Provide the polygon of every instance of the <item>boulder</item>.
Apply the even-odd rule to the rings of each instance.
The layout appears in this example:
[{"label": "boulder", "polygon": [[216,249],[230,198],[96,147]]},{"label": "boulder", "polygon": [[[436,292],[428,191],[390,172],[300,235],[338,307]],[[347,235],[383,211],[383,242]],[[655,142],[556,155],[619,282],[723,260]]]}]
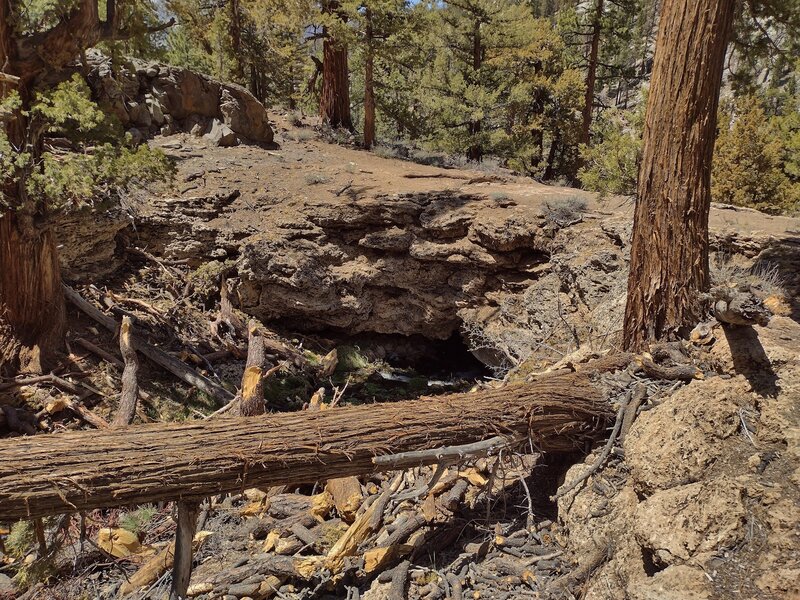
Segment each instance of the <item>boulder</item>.
[{"label": "boulder", "polygon": [[192,114],[196,114],[207,117],[216,117],[219,113],[219,102],[221,83],[212,79],[185,69],[173,67],[168,67],[153,80],[153,87],[167,112],[177,119],[183,119]]},{"label": "boulder", "polygon": [[[209,132],[209,122],[213,119],[220,121],[227,129],[214,131],[214,137],[219,138],[223,145],[235,143],[228,130],[234,133],[237,141],[244,139],[259,143],[272,143],[273,133],[265,107],[246,89],[237,85],[220,82],[208,76],[184,68],[130,59],[116,62],[95,50],[86,55],[91,68],[87,80],[101,107],[118,118],[123,125],[133,124],[142,130],[161,131],[166,135],[177,130],[190,131],[197,136]],[[162,127],[171,123],[172,127]]]},{"label": "boulder", "polygon": [[231,85],[222,89],[219,107],[224,123],[234,131],[252,141],[270,143],[273,139],[273,133],[269,125],[267,114],[263,106],[248,92],[243,88]]},{"label": "boulder", "polygon": [[211,130],[204,137],[216,146],[227,147],[237,145],[239,141],[236,132],[234,131],[224,123],[217,119],[212,120]]},{"label": "boulder", "polygon": [[137,126],[146,129],[152,125],[152,117],[146,103],[132,102],[129,104],[128,111],[131,122]]},{"label": "boulder", "polygon": [[159,126],[163,125],[165,122],[165,116],[159,101],[150,94],[145,95],[145,102],[154,123]]}]

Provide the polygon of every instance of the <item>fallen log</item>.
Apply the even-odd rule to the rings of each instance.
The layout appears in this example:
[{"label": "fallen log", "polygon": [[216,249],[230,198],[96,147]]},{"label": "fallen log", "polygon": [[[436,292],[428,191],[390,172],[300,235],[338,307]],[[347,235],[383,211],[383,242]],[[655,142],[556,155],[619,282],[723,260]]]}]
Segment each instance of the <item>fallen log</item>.
[{"label": "fallen log", "polygon": [[[375,457],[472,443],[500,435],[517,440],[522,436],[540,451],[572,451],[601,435],[613,413],[602,389],[585,373],[551,375],[529,384],[394,403],[356,406],[315,412],[269,414],[243,418],[224,418],[183,423],[131,425],[121,437],[118,431],[69,432],[0,441],[0,521],[169,500],[195,500],[215,494],[237,492],[247,488],[300,483],[390,470],[394,467],[376,464]],[[439,453],[423,455],[422,464],[436,464]]]}]

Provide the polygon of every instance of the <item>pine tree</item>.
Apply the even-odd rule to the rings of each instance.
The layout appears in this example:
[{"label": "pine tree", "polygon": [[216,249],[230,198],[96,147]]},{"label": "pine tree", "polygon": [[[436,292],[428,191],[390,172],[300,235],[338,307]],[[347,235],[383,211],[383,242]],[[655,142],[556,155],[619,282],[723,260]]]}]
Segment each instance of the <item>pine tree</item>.
[{"label": "pine tree", "polygon": [[[781,119],[767,116],[760,99],[755,96],[744,96],[721,113],[718,137],[714,155],[712,178],[712,196],[716,201],[751,207],[772,214],[790,211],[799,206],[800,188],[789,178],[793,168],[791,164],[784,166],[785,158],[794,156],[784,148],[786,142],[791,143],[791,135],[784,141],[785,130],[780,129]],[[789,112],[797,115],[796,110]]]},{"label": "pine tree", "polygon": [[[65,311],[58,258],[51,218],[53,201],[78,200],[84,192],[91,194],[104,177],[116,177],[125,161],[113,163],[120,156],[112,145],[96,146],[93,154],[76,157],[77,161],[63,166],[43,151],[42,136],[51,127],[73,127],[80,133],[87,133],[101,123],[98,111],[91,112],[87,89],[78,85],[62,87],[49,96],[40,97],[34,85],[40,77],[77,58],[85,49],[104,41],[130,39],[139,32],[148,33],[137,21],[129,22],[126,18],[135,15],[137,6],[106,1],[105,21],[101,20],[97,0],[80,0],[70,4],[42,2],[23,7],[9,0],[0,0],[0,122],[0,349],[0,366],[17,371],[41,371],[57,347],[62,343]],[[148,162],[145,151],[132,159]]]},{"label": "pine tree", "polygon": [[352,90],[354,106],[363,105],[364,147],[370,148],[375,143],[377,126],[377,108],[381,102],[379,98],[386,77],[392,69],[392,63],[404,50],[405,36],[413,25],[413,13],[408,0],[344,0],[341,5],[341,10],[346,16],[352,61],[354,66]]},{"label": "pine tree", "polygon": [[564,68],[562,40],[547,20],[535,18],[528,6],[509,0],[458,0],[437,12],[442,25],[436,28],[437,47],[434,61],[426,76],[426,87],[431,91],[426,96],[427,110],[436,120],[435,138],[444,149],[453,152],[465,152],[468,160],[478,160],[487,152],[503,157],[512,167],[542,177],[555,175],[557,162],[566,163],[575,159],[583,84],[579,73]]}]

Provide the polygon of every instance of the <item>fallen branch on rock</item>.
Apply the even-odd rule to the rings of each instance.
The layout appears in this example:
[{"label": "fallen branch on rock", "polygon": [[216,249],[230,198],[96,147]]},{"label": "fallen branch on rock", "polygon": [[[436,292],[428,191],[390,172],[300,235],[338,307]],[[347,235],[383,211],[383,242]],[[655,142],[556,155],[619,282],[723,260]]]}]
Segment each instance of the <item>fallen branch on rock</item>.
[{"label": "fallen branch on rock", "polygon": [[772,313],[764,304],[762,300],[751,292],[749,288],[740,288],[725,286],[718,286],[710,290],[706,297],[713,302],[712,313],[718,321],[725,324],[750,326],[755,325],[765,326],[769,323]]}]

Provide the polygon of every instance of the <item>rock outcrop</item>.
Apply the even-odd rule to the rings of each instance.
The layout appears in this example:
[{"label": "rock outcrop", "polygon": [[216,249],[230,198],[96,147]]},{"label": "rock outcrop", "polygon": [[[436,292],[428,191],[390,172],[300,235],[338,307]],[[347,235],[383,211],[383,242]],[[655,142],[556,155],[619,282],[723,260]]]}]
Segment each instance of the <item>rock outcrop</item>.
[{"label": "rock outcrop", "polygon": [[[626,597],[634,600],[731,598],[739,595],[750,598],[795,598],[800,591],[797,549],[800,520],[797,504],[800,494],[800,440],[797,411],[800,376],[797,348],[800,326],[788,317],[774,317],[768,327],[719,329],[717,341],[707,355],[719,375],[693,382],[642,411],[624,442],[624,463],[607,467],[582,486],[558,500],[559,514],[568,535],[565,541],[575,562],[582,563],[600,547],[608,547],[607,555],[582,588],[587,599],[604,600]],[[566,482],[575,479],[597,458],[595,454],[566,473]],[[758,347],[760,356],[751,354]]]},{"label": "rock outcrop", "polygon": [[535,280],[538,267],[548,261],[553,234],[536,210],[475,195],[440,192],[427,194],[406,194],[351,201],[291,201],[268,207],[257,227],[237,227],[225,214],[233,211],[231,194],[191,198],[163,198],[151,204],[141,215],[140,240],[171,259],[191,258],[197,264],[214,259],[235,258],[240,280],[238,291],[242,309],[266,322],[276,321],[305,330],[336,329],[350,333],[422,334],[429,338],[446,339],[462,325],[458,311],[485,303],[486,296],[511,284],[522,286]]},{"label": "rock outcrop", "polygon": [[199,135],[207,135],[209,140],[218,145],[228,146],[244,141],[259,143],[272,143],[273,135],[266,109],[249,91],[238,85],[220,82],[208,76],[183,68],[133,59],[117,62],[95,50],[86,54],[90,69],[87,79],[95,98],[103,109],[117,117],[124,127],[135,136],[148,137],[157,132],[169,134],[184,130]]},{"label": "rock outcrop", "polygon": [[[367,333],[421,335],[431,339],[446,339],[457,332],[464,334],[481,361],[506,369],[536,354],[544,366],[580,346],[609,347],[621,330],[626,288],[630,220],[624,215],[601,217],[591,211],[569,227],[560,228],[547,221],[539,206],[465,193],[444,191],[390,195],[359,199],[286,198],[279,201],[263,195],[242,194],[237,188],[218,188],[212,191],[150,198],[135,208],[135,226],[128,235],[133,243],[167,259],[198,269],[214,261],[236,268],[240,309],[266,322],[278,323],[297,331],[333,330],[349,334]],[[72,273],[103,273],[113,266],[114,233],[126,223],[78,222],[65,228],[65,261]],[[749,256],[748,265],[767,257],[791,256],[792,239],[712,235],[712,244],[723,254],[738,250]],[[202,171],[186,174],[189,187],[202,178]],[[99,236],[86,233],[90,226],[101,226]]]}]

